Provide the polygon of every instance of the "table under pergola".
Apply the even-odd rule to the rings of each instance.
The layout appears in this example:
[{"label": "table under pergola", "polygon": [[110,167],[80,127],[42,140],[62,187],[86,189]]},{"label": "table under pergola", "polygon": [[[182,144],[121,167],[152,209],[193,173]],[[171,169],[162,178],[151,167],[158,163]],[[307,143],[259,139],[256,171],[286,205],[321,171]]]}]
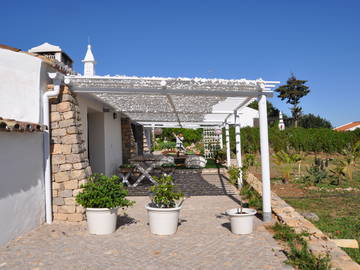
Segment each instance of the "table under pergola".
[{"label": "table under pergola", "polygon": [[[271,202],[268,129],[266,99],[272,96],[272,89],[280,82],[274,81],[265,81],[261,79],[253,80],[240,79],[234,80],[219,79],[185,78],[140,77],[118,76],[93,76],[89,77],[72,75],[65,78],[65,82],[74,93],[86,93],[108,105],[110,109],[125,114],[133,121],[146,127],[177,127],[188,128],[211,127],[217,128],[225,127],[225,131],[227,159],[227,165],[230,166],[230,151],[229,124],[235,124],[237,166],[242,167],[241,156],[240,126],[241,110],[255,99],[259,100],[259,115],[263,196],[263,212],[265,221],[271,220]],[[238,185],[242,184],[241,176]]]}]

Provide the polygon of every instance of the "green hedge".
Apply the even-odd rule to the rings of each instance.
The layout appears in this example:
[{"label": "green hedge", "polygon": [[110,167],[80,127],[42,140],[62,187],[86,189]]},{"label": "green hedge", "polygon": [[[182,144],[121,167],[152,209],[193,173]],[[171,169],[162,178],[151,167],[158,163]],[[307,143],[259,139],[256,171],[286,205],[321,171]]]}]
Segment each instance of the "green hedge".
[{"label": "green hedge", "polygon": [[[360,129],[354,131],[342,132],[338,132],[331,129],[323,128],[289,128],[279,132],[278,128],[274,127],[269,129],[269,141],[271,148],[275,151],[293,149],[297,151],[312,152],[340,153],[347,145],[352,144],[360,140]],[[259,128],[254,128],[246,127],[241,129],[241,137],[242,151],[245,153],[254,153],[260,150]],[[230,127],[230,135],[231,149],[235,154],[235,134],[234,127]]]}]

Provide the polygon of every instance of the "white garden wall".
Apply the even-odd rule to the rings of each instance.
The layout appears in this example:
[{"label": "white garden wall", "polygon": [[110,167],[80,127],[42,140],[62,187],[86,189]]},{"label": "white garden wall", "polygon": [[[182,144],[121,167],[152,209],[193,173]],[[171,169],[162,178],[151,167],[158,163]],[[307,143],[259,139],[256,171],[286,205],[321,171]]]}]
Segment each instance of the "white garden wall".
[{"label": "white garden wall", "polygon": [[1,173],[0,182],[0,245],[18,236],[35,228],[44,222],[44,200],[43,177],[43,146],[42,133],[16,133],[0,132],[0,169]]},{"label": "white garden wall", "polygon": [[41,100],[40,81],[42,60],[30,55],[29,55],[4,49],[0,49],[0,76],[1,80],[0,89],[0,117],[19,120],[17,121],[40,122],[41,116],[41,108],[40,104]]}]

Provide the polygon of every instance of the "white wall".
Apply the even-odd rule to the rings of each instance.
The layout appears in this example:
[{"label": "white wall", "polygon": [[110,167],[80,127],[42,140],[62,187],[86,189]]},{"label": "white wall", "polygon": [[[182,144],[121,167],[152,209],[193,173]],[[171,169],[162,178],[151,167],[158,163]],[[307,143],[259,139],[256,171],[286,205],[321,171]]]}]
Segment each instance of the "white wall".
[{"label": "white wall", "polygon": [[104,118],[104,113],[100,112],[94,112],[89,114],[88,115],[88,136],[87,134],[88,142],[88,147],[89,147],[88,151],[89,159],[93,174],[94,173],[105,173],[106,171],[105,163],[106,159],[105,144]]},{"label": "white wall", "polygon": [[250,127],[254,127],[254,119],[259,118],[259,114],[257,110],[248,107],[244,107],[240,112],[240,125],[241,127],[245,127],[249,126]]},{"label": "white wall", "polygon": [[1,80],[0,87],[0,117],[14,119],[21,121],[36,122],[40,122],[41,118],[41,108],[40,103],[41,99],[40,82],[40,77],[42,61],[39,58],[29,55],[4,49],[0,49],[0,76]]},{"label": "white wall", "polygon": [[105,156],[106,164],[105,173],[110,176],[117,173],[117,169],[122,163],[122,147],[121,124],[121,118],[120,114],[116,114],[118,118],[114,119],[112,111],[104,114],[105,142]]},{"label": "white wall", "polygon": [[43,146],[42,133],[14,133],[0,132],[0,172],[1,170],[0,182],[0,244],[3,244],[12,239],[22,234],[31,230],[44,222],[44,199],[43,176]]},{"label": "white wall", "polygon": [[[87,147],[88,144],[88,115],[89,113],[98,112],[103,112],[103,104],[96,100],[87,94],[80,94],[76,97],[79,103],[81,122],[83,130],[84,139]],[[86,154],[88,155],[87,151]]]},{"label": "white wall", "polygon": [[[0,245],[16,237],[25,232],[32,230],[44,221],[44,191],[43,187],[44,179],[43,133],[12,133],[0,132],[0,169],[1,173],[0,182]],[[49,80],[47,72],[54,72],[51,68],[39,58],[23,53],[0,49],[0,117],[30,122],[42,123],[42,93],[46,91]]]}]

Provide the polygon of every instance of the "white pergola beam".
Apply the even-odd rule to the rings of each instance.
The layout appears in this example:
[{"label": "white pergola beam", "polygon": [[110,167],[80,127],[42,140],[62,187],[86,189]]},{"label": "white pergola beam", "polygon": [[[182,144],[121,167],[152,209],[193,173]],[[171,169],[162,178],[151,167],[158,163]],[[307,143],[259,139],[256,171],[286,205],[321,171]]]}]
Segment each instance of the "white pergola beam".
[{"label": "white pergola beam", "polygon": [[234,111],[236,111],[240,110],[240,109],[248,104],[252,99],[253,98],[248,98],[246,99],[240,104],[235,108],[233,109],[235,110],[231,112],[225,119],[224,122],[225,122],[232,116],[233,116]]},{"label": "white pergola beam", "polygon": [[73,92],[78,93],[96,93],[119,94],[135,94],[133,93],[144,95],[150,94],[153,95],[175,95],[198,96],[206,96],[229,97],[258,97],[261,93],[269,97],[273,96],[272,90],[266,91],[253,91],[237,90],[239,91],[230,90],[226,91],[222,90],[214,90],[202,89],[198,90],[178,89],[134,89],[108,88],[102,88],[82,87],[70,86]]}]

